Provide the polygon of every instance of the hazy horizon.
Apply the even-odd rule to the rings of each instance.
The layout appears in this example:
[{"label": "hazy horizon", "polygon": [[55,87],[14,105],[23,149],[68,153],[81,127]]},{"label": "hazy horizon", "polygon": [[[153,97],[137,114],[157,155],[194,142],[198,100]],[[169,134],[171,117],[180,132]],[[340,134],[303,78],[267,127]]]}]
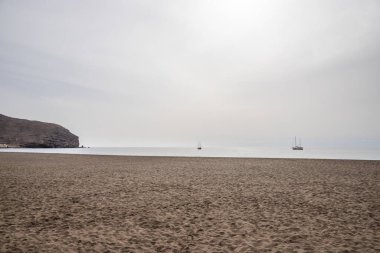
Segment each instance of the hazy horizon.
[{"label": "hazy horizon", "polygon": [[81,144],[88,146],[196,146],[199,140],[207,146],[291,146],[295,134],[301,138],[305,146],[380,147],[380,2],[375,0],[354,1],[350,0],[274,1],[112,1],[6,1],[0,1],[0,113],[12,117],[57,123],[79,136]]}]

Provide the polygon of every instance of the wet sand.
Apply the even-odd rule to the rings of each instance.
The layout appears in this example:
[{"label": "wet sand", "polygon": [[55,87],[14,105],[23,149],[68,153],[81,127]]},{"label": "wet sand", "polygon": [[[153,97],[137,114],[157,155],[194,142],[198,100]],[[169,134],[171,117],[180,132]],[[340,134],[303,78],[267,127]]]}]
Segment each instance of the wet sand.
[{"label": "wet sand", "polygon": [[99,156],[43,154],[0,153],[0,252],[7,252],[278,252],[380,252],[380,161],[309,160],[291,159],[194,158]]}]

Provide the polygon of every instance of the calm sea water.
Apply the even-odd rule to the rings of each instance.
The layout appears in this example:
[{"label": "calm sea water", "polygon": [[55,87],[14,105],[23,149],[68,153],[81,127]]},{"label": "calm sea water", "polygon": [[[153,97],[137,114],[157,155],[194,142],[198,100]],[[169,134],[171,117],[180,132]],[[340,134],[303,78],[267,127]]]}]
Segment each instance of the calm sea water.
[{"label": "calm sea water", "polygon": [[0,149],[0,152],[16,152],[39,153],[51,153],[74,154],[107,155],[119,155],[142,156],[173,156],[196,157],[244,157],[267,158],[310,158],[333,159],[375,160],[380,160],[380,148],[364,149],[348,149],[326,148],[306,148],[302,151],[294,151],[289,148],[248,147],[238,147],[234,148],[230,147],[226,148],[216,147],[206,147],[201,150],[197,150],[196,148],[173,148],[165,147],[161,148],[155,147],[94,147],[90,148],[67,148],[63,149],[59,148],[53,149],[36,149],[16,148]]}]

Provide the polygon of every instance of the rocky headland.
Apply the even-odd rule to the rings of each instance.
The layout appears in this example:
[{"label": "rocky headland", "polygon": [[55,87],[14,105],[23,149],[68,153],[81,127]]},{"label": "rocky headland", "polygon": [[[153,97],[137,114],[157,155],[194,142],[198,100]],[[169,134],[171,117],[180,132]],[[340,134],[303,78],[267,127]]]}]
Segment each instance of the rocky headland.
[{"label": "rocky headland", "polygon": [[79,138],[67,129],[57,124],[14,118],[0,114],[0,144],[4,147],[43,148],[74,148],[79,147]]}]

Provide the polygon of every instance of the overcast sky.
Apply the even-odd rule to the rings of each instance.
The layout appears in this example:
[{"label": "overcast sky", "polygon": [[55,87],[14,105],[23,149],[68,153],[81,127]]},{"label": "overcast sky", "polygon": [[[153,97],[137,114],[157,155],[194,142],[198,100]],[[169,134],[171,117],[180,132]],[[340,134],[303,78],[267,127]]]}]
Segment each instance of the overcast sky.
[{"label": "overcast sky", "polygon": [[290,145],[294,135],[302,137],[305,145],[345,145],[380,146],[380,0],[310,0],[214,1],[200,0],[184,1],[178,0],[94,1],[63,0],[59,1],[0,0],[0,113],[14,117],[58,123],[79,136],[82,144],[93,146],[196,146],[198,141],[210,146]]}]

